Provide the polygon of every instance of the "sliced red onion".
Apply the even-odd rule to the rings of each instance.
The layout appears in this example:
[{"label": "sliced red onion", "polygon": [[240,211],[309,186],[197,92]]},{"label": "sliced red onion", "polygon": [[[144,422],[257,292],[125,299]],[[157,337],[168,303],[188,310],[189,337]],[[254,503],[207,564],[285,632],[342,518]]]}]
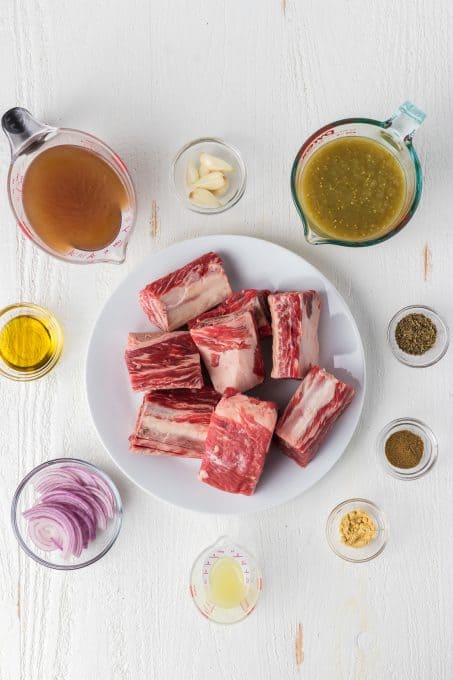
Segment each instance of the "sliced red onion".
[{"label": "sliced red onion", "polygon": [[66,500],[65,495],[59,492],[55,492],[54,494],[49,494],[45,497],[41,498],[40,504],[50,508],[52,507],[56,507],[69,514],[75,518],[81,526],[82,533],[84,537],[84,543],[86,538],[88,542],[95,539],[96,535],[96,529],[97,525],[96,518],[91,509],[87,513],[84,507],[79,504],[75,503],[71,500]]},{"label": "sliced red onion", "polygon": [[40,495],[38,503],[23,513],[28,522],[28,535],[37,547],[46,551],[60,550],[66,559],[71,555],[78,557],[84,548],[88,547],[90,541],[96,539],[96,528],[106,529],[108,520],[114,517],[116,505],[115,498],[108,484],[97,474],[75,463],[42,470],[34,487]]},{"label": "sliced red onion", "polygon": [[[41,546],[48,544],[54,545],[62,551],[64,558],[68,558],[72,553],[76,557],[80,556],[83,545],[83,541],[82,532],[79,524],[74,518],[74,516],[58,507],[41,504],[37,504],[25,512],[24,515],[28,521],[28,530],[30,538],[34,541],[37,540],[36,545],[43,549],[49,549]],[[50,530],[46,531],[45,525],[47,522]]]},{"label": "sliced red onion", "polygon": [[73,505],[76,510],[78,507],[83,514],[88,515],[95,527],[98,526],[102,529],[106,528],[108,517],[102,505],[96,496],[98,489],[94,489],[94,493],[87,487],[78,487],[74,484],[70,485],[66,484],[42,495],[41,500],[44,502],[50,501],[61,502],[69,505]]},{"label": "sliced red onion", "polygon": [[103,490],[94,486],[84,488],[91,493],[92,498],[96,498],[102,508],[104,516],[106,521],[113,518],[115,513],[115,505],[111,501],[106,495]]},{"label": "sliced red onion", "polygon": [[90,486],[91,485],[95,486],[104,492],[107,497],[109,498],[112,508],[115,508],[115,499],[112,490],[102,477],[84,468],[83,469],[73,464],[69,464],[62,467],[66,474],[73,474],[80,483]]},{"label": "sliced red onion", "polygon": [[79,491],[67,486],[63,486],[47,492],[41,496],[40,502],[47,504],[51,503],[62,504],[80,511],[89,518],[90,522],[96,525],[97,521],[96,513],[91,503],[86,500]]}]

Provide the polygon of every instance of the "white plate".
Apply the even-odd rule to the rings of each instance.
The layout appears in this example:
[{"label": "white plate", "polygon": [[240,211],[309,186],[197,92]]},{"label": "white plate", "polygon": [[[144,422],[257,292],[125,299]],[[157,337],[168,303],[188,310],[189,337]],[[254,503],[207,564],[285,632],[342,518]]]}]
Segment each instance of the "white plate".
[{"label": "white plate", "polygon": [[[340,457],[351,439],[361,414],[365,389],[365,364],[363,347],[358,329],[349,309],[333,285],[316,269],[296,254],[272,243],[249,236],[209,236],[178,243],[145,259],[143,263],[123,281],[107,302],[96,323],[88,351],[86,378],[89,404],[94,422],[104,446],[122,471],[137,485],[157,497],[179,506],[193,510],[217,513],[240,513],[265,509],[286,502],[306,490],[324,476]],[[304,470],[272,446],[261,480],[253,497],[223,493],[197,480],[199,461],[131,454],[128,450],[128,437],[133,430],[141,397],[131,391],[124,359],[124,351],[128,332],[150,330],[150,325],[139,304],[138,293],[145,285],[211,250],[221,254],[233,289],[252,288],[287,290],[316,289],[323,299],[320,327],[321,365],[341,379],[352,384],[357,392],[351,405],[337,422],[314,460]],[[268,379],[265,384],[252,391],[254,395],[276,401],[282,409],[298,385],[297,381]],[[266,366],[269,375],[271,343],[270,338],[264,342]]]}]

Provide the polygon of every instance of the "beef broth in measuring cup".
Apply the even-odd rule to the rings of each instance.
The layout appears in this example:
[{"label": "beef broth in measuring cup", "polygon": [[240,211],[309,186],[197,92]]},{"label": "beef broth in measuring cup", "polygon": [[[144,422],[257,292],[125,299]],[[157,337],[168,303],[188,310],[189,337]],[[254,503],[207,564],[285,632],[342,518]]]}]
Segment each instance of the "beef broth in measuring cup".
[{"label": "beef broth in measuring cup", "polygon": [[50,247],[60,253],[65,253],[75,248],[87,251],[94,251],[105,248],[115,240],[121,227],[123,210],[129,209],[129,199],[126,188],[116,172],[109,164],[94,152],[77,146],[64,144],[49,148],[38,155],[28,168],[24,177],[22,192],[25,213],[36,234]]},{"label": "beef broth in measuring cup", "polygon": [[109,261],[120,262],[124,260],[127,242],[135,221],[135,192],[125,165],[117,155],[97,138],[75,130],[54,128],[37,122],[26,109],[15,108],[9,111],[2,117],[2,125],[11,145],[12,159],[9,181],[10,200],[19,225],[28,237],[47,252],[68,261],[78,262]]}]

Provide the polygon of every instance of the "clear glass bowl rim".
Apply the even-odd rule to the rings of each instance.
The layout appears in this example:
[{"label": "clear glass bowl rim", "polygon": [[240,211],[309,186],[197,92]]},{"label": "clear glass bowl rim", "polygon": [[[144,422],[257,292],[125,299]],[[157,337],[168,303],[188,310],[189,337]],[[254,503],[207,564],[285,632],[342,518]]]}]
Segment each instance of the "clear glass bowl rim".
[{"label": "clear glass bowl rim", "polygon": [[[190,210],[199,214],[219,214],[227,210],[237,204],[245,192],[247,180],[247,172],[245,163],[239,150],[234,146],[217,137],[201,137],[187,143],[182,147],[178,151],[174,157],[171,166],[170,179],[175,195],[183,206]],[[192,147],[201,143],[213,143],[218,144],[230,150],[236,156],[242,176],[242,180],[239,188],[236,194],[228,201],[219,207],[205,208],[191,204],[190,201],[183,199],[176,185],[175,172],[177,164],[183,154]]]},{"label": "clear glass bowl rim", "polygon": [[[416,183],[414,195],[412,202],[404,218],[388,233],[378,238],[360,242],[354,242],[338,239],[320,237],[319,243],[336,245],[348,247],[365,247],[382,243],[398,233],[409,221],[417,209],[421,196],[423,184],[423,179],[421,165],[417,154],[412,144],[411,139],[403,140],[407,147],[414,165],[416,177]],[[391,126],[392,120],[380,121],[375,119],[360,117],[352,117],[334,121],[323,126],[317,130],[306,140],[297,153],[293,163],[290,178],[292,198],[303,224],[304,233],[307,238],[310,230],[305,214],[298,200],[295,183],[298,165],[301,157],[308,146],[320,135],[331,128],[349,124],[367,124],[386,129]]]},{"label": "clear glass bowl rim", "polygon": [[[116,541],[121,530],[123,513],[123,508],[120,494],[112,479],[102,470],[92,463],[76,458],[59,458],[46,461],[33,468],[30,472],[26,474],[17,487],[12,500],[11,507],[11,522],[14,534],[21,548],[27,555],[40,564],[46,567],[62,571],[67,571],[79,569],[90,565],[98,561],[109,551]],[[38,556],[27,546],[23,540],[17,524],[17,507],[20,495],[28,482],[40,471],[56,464],[78,464],[89,468],[101,477],[108,485],[114,495],[117,506],[117,529],[101,552],[89,560],[76,564],[56,564],[48,561]]]}]

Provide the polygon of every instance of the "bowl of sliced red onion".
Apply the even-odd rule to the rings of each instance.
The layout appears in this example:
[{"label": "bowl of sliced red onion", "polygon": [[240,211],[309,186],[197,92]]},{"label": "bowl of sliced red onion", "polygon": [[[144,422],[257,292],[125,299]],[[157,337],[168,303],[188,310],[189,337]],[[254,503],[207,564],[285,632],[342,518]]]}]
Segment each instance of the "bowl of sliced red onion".
[{"label": "bowl of sliced red onion", "polygon": [[19,485],[12,500],[11,515],[13,529],[21,548],[31,557],[44,566],[61,570],[78,569],[92,564],[105,555],[115,542],[122,524],[122,507],[121,498],[115,484],[102,470],[87,462],[72,458],[61,458],[48,461],[38,466],[28,473]]}]

